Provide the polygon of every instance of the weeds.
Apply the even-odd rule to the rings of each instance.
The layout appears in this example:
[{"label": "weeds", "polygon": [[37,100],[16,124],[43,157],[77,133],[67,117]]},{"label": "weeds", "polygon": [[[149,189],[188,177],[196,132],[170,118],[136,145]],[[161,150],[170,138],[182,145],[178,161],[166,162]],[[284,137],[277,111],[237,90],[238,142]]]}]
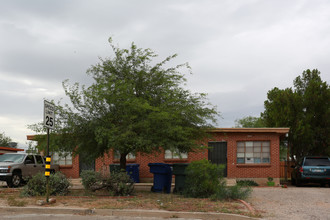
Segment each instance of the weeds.
[{"label": "weeds", "polygon": [[7,199],[7,202],[9,206],[23,207],[27,205],[27,202],[26,201],[16,200],[17,199],[13,196],[9,196]]}]

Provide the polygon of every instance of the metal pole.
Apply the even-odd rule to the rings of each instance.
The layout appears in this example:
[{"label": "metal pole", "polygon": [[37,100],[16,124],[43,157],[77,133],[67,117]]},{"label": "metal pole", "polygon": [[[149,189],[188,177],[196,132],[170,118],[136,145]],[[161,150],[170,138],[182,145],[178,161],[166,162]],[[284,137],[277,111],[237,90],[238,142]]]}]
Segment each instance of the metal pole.
[{"label": "metal pole", "polygon": [[[46,201],[48,204],[49,200],[49,177],[46,177]],[[49,135],[49,128],[47,128],[47,157],[49,157],[49,138],[50,140]]]}]

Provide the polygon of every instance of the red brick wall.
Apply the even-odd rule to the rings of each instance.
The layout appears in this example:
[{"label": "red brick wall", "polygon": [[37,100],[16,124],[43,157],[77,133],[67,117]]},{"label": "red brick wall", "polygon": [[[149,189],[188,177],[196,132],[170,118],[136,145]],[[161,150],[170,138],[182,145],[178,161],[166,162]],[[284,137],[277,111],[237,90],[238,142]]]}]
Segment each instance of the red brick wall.
[{"label": "red brick wall", "polygon": [[79,155],[76,155],[76,156],[72,158],[72,165],[64,165],[66,166],[60,165],[60,172],[62,172],[66,177],[71,178],[79,178]]},{"label": "red brick wall", "polygon": [[[221,133],[216,133],[212,141],[227,141],[227,168],[228,178],[265,178],[269,177],[278,178],[280,177],[280,170],[279,147],[279,135],[274,133],[229,133],[225,134]],[[269,164],[237,164],[236,159],[237,149],[236,145],[237,141],[270,141],[271,147],[270,157],[271,163]]]},{"label": "red brick wall", "polygon": [[[224,133],[220,132],[218,133],[214,133],[214,137],[208,141],[227,141],[227,160],[228,178],[266,178],[269,176],[275,178],[280,178],[279,142],[279,135],[275,133],[237,133],[233,132],[229,133]],[[270,141],[271,147],[270,164],[236,164],[236,141]],[[154,176],[149,171],[148,163],[189,163],[196,160],[208,159],[208,150],[206,149],[198,152],[190,153],[188,155],[188,159],[176,160],[165,160],[164,152],[147,155],[138,153],[135,160],[128,160],[127,163],[133,163],[140,164],[140,178],[151,178]],[[119,164],[119,160],[114,160],[111,150],[110,153],[101,158],[98,158],[95,162],[95,170],[103,173],[104,174],[109,174],[109,164],[115,163]],[[62,169],[60,170],[69,177],[75,178],[79,177],[79,158],[77,155],[74,159],[72,168]]]},{"label": "red brick wall", "polygon": [[[136,158],[135,160],[128,160],[127,163],[130,164],[140,164],[139,168],[139,172],[140,178],[152,178],[153,174],[149,172],[150,170],[148,164],[151,163],[170,163],[168,164],[177,163],[190,163],[191,161],[200,160],[204,158],[207,158],[207,150],[204,150],[197,153],[189,153],[188,155],[188,159],[170,159],[172,160],[167,159],[165,160],[164,152],[160,153],[156,152],[152,154],[147,154],[137,153]],[[103,158],[98,158],[95,163],[95,169],[96,171],[100,171],[104,174],[108,174],[110,173],[109,168],[109,164],[119,164],[119,160],[115,160],[114,161],[112,152],[111,150],[110,154],[106,154]]]}]

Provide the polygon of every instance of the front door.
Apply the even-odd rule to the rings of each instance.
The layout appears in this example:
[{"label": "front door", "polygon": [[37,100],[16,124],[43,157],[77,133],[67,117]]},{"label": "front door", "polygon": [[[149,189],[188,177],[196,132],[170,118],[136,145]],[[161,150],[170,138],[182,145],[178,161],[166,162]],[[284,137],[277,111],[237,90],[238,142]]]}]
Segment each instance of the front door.
[{"label": "front door", "polygon": [[90,157],[89,155],[83,152],[79,153],[79,174],[84,170],[94,170],[95,172],[95,159]]},{"label": "front door", "polygon": [[224,173],[224,177],[227,177],[227,142],[209,142],[208,145],[209,148],[208,153],[208,160],[209,160],[213,163],[217,164],[221,164],[225,165]]}]

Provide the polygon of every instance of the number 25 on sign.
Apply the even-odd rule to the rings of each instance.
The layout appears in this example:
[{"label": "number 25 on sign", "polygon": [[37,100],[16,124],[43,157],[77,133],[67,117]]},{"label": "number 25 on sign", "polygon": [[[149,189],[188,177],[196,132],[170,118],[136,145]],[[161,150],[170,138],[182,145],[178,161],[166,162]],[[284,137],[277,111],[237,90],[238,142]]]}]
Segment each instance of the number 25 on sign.
[{"label": "number 25 on sign", "polygon": [[54,104],[49,102],[45,100],[44,101],[44,126],[50,129],[52,129],[54,128],[55,116],[55,106]]}]

